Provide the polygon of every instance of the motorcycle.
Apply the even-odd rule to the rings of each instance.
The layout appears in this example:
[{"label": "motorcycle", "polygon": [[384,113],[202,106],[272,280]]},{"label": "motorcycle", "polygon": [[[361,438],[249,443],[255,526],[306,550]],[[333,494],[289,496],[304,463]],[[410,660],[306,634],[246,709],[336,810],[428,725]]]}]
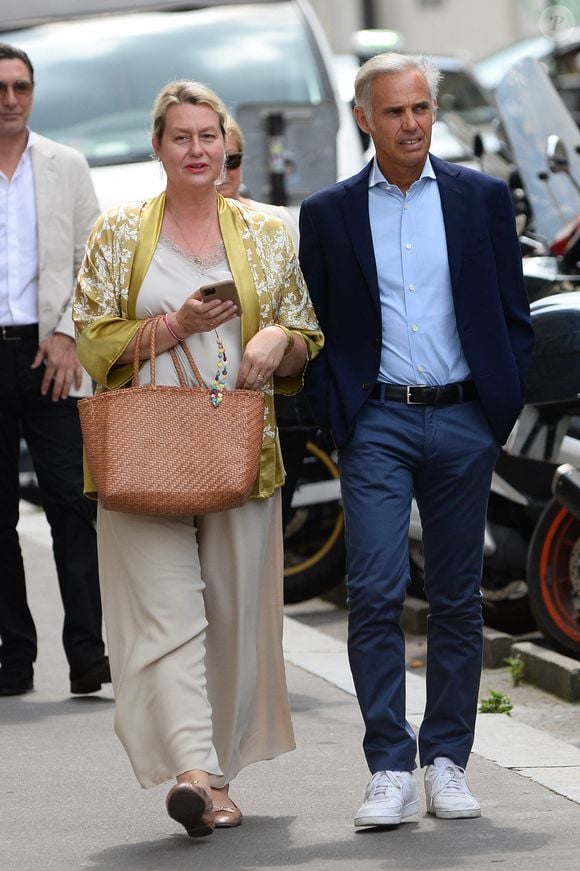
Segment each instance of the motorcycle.
[{"label": "motorcycle", "polygon": [[566,463],[557,467],[552,482],[552,498],[538,521],[530,546],[528,566],[528,580],[530,607],[537,625],[558,651],[579,658],[580,632],[580,473],[576,466]]},{"label": "motorcycle", "polygon": [[[531,310],[536,339],[527,385],[526,404],[496,464],[492,479],[486,522],[482,586],[484,619],[487,625],[516,635],[538,627],[557,650],[580,659],[580,596],[577,592],[580,574],[580,523],[552,496],[552,482],[558,465],[566,462],[580,469],[580,430],[576,416],[580,411],[580,290],[549,297],[532,303]],[[411,558],[420,541],[412,538]]]}]

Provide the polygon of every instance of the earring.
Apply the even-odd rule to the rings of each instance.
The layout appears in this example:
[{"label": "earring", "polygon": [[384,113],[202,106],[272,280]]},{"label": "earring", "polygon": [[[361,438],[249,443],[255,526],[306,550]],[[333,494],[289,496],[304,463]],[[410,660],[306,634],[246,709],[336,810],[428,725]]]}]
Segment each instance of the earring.
[{"label": "earring", "polygon": [[219,174],[215,181],[215,185],[218,186],[222,184],[226,181],[227,177],[225,162],[225,157],[224,159],[224,164],[223,164]]}]

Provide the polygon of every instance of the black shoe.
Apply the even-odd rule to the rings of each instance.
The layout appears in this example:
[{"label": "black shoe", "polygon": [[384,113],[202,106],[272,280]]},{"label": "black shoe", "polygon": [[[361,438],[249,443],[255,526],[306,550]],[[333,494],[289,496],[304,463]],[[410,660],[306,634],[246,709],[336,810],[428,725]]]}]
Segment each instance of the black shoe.
[{"label": "black shoe", "polygon": [[33,689],[33,677],[32,672],[22,672],[8,671],[5,667],[0,670],[0,696],[9,696],[25,694]]},{"label": "black shoe", "polygon": [[111,683],[111,678],[108,657],[106,657],[94,665],[87,671],[79,677],[71,678],[71,694],[88,694],[96,692],[100,690],[103,683]]}]

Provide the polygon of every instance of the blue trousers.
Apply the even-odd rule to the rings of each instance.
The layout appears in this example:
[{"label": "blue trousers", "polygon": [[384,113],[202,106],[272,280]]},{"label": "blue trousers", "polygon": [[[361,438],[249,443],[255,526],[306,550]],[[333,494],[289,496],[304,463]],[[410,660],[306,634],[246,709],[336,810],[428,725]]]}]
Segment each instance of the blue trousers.
[{"label": "blue trousers", "polygon": [[346,528],[349,615],[348,646],[350,664],[365,725],[364,750],[370,770],[414,770],[417,751],[416,738],[405,716],[405,641],[399,622],[409,580],[408,532],[411,502],[414,494],[421,516],[425,565],[425,587],[429,608],[427,636],[426,710],[419,734],[419,765],[429,765],[437,755],[446,756],[465,768],[473,742],[482,659],[481,579],[485,522],[491,475],[500,449],[477,401],[439,407],[411,405],[393,401],[368,400],[359,413],[352,438],[339,455]]}]

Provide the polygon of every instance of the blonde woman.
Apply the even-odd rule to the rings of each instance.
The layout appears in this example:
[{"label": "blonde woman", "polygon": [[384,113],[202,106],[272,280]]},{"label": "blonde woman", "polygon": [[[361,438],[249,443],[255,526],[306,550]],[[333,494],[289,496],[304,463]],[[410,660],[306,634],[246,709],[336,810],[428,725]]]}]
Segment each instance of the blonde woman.
[{"label": "blonde woman", "polygon": [[[166,799],[168,813],[194,837],[210,835],[215,827],[239,826],[243,815],[229,794],[230,783],[244,766],[294,749],[281,646],[283,562],[279,490],[284,478],[274,413],[273,390],[292,393],[301,387],[306,363],[321,350],[322,340],[289,234],[280,221],[223,197],[215,189],[224,172],[226,110],[219,97],[200,83],[178,80],[160,91],[153,108],[153,147],[167,174],[166,191],[150,201],[118,207],[102,216],[93,229],[79,277],[74,309],[79,357],[102,391],[129,381],[136,333],[143,319],[164,315],[158,332],[157,383],[178,384],[168,350],[184,339],[208,384],[215,381],[222,390],[240,387],[265,392],[266,408],[260,469],[249,501],[239,509],[198,517],[132,516],[98,508],[98,542],[103,605],[116,703],[115,728],[143,788],[177,779]],[[202,284],[233,277],[241,297],[242,315],[232,302],[202,301],[198,289]],[[141,383],[148,381],[148,328],[138,350],[143,361]]]}]

